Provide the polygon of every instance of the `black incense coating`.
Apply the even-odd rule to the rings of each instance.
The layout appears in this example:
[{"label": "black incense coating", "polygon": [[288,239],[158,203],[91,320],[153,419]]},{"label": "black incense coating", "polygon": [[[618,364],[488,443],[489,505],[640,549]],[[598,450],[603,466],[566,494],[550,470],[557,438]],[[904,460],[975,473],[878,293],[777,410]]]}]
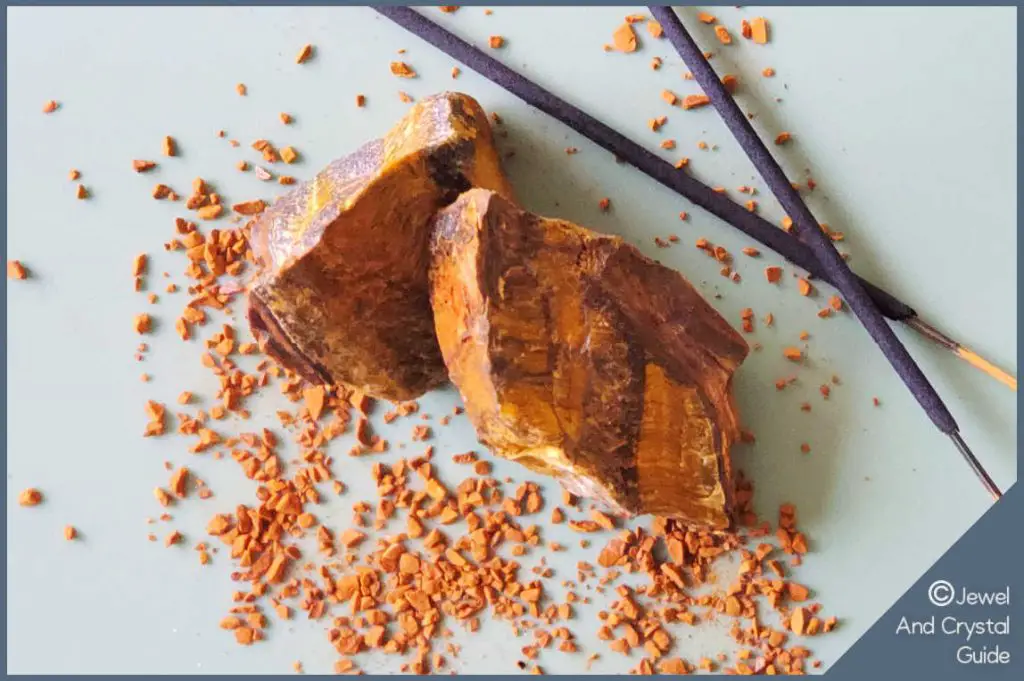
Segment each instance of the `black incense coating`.
[{"label": "black incense coating", "polygon": [[[408,7],[373,7],[378,12],[515,95],[530,105],[552,116],[650,177],[738,229],[806,271],[842,290],[828,270],[820,265],[811,249],[794,237],[678,169],[671,164],[570,104],[522,76]],[[913,318],[917,314],[910,306],[869,282],[855,277],[882,314],[897,321]]]},{"label": "black incense coating", "polygon": [[852,310],[938,428],[948,436],[958,430],[956,422],[940,397],[848,267],[784,173],[687,31],[672,8],[665,6],[650,6],[651,11],[705,93],[786,212],[792,219],[797,233],[809,246],[829,276],[828,280],[839,289]]}]

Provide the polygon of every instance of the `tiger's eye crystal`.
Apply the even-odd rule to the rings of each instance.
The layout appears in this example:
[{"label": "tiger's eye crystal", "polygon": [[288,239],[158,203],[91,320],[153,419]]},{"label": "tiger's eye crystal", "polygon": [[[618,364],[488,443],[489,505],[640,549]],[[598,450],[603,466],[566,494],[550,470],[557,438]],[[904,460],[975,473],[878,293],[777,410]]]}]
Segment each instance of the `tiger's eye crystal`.
[{"label": "tiger's eye crystal", "polygon": [[452,381],[458,387],[480,439],[499,455],[560,479],[572,493],[601,500],[620,515],[651,514],[673,517],[694,526],[721,529],[731,526],[732,490],[729,449],[740,433],[731,393],[731,377],[749,351],[745,342],[679,273],[656,263],[619,238],[600,234],[561,220],[530,215],[494,192],[474,188],[440,213],[432,242],[431,298],[438,341]]},{"label": "tiger's eye crystal", "polygon": [[428,294],[429,240],[433,215],[465,190],[479,186],[511,196],[485,113],[473,98],[459,93],[445,93],[420,100],[384,138],[372,141],[350,155],[332,163],[313,178],[279,199],[253,224],[250,242],[262,274],[249,291],[249,322],[254,333],[268,354],[314,383],[344,384],[369,395],[394,400],[412,399],[448,380],[436,340]]}]

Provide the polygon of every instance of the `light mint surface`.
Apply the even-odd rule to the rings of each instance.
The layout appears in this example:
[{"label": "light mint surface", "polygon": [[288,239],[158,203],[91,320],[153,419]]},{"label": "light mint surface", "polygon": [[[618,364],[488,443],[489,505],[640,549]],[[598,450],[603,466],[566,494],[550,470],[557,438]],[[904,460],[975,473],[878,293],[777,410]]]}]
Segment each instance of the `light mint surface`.
[{"label": "light mint surface", "polygon": [[[735,451],[735,462],[756,482],[756,509],[774,524],[779,503],[794,502],[813,550],[794,574],[841,624],[834,633],[805,642],[829,666],[987,509],[991,501],[949,443],[934,428],[848,311],[825,321],[815,315],[833,292],[824,285],[813,299],[799,297],[790,267],[780,287],[766,284],[761,269],[783,261],[770,252],[755,260],[739,254],[751,241],[468,70],[452,81],[452,60],[364,8],[15,9],[8,10],[8,257],[22,259],[34,277],[8,285],[7,670],[24,673],[288,673],[298,659],[308,672],[330,672],[337,655],[325,638],[329,621],[273,621],[265,643],[244,649],[216,625],[231,605],[233,566],[224,551],[202,568],[194,550],[211,515],[254,500],[253,487],[232,460],[190,455],[182,436],[143,439],[145,399],[174,403],[182,389],[210,399],[217,381],[199,362],[200,343],[182,344],[172,329],[186,298],[162,292],[167,280],[185,286],[183,255],[162,251],[183,206],[149,198],[156,181],[187,195],[193,178],[203,176],[230,202],[272,197],[283,188],[234,169],[240,159],[263,165],[249,145],[257,137],[297,147],[303,160],[288,170],[301,179],[390,127],[406,109],[397,91],[418,97],[449,88],[467,92],[504,119],[507,168],[526,208],[627,237],[646,253],[683,272],[736,327],[747,306],[756,312],[755,350],[735,378],[739,410],[758,442]],[[854,270],[913,304],[926,320],[1016,372],[1016,15],[1014,9],[830,9],[709,7],[735,35],[734,45],[723,49],[690,8],[683,13],[720,72],[738,75],[740,102],[768,138],[789,130],[794,141],[777,152],[793,180],[819,183],[808,199],[818,218],[844,233]],[[690,173],[744,201],[739,185],[756,187],[760,213],[778,223],[781,213],[711,107],[690,112],[666,106],[659,92],[697,93],[670,46],[637,26],[642,49],[630,56],[601,50],[630,8],[465,8],[453,15],[429,14],[476,44],[502,34],[508,45],[492,54],[654,150],[664,138],[677,141],[667,159],[690,158]],[[1004,488],[1015,481],[1016,395],[901,328],[900,334],[944,397],[978,456]],[[314,512],[335,531],[349,527],[353,502],[375,500],[370,465],[420,453],[407,420],[379,430],[394,446],[388,455],[350,460],[348,437],[332,446],[336,473],[349,489]],[[596,593],[594,580],[576,590],[593,602],[575,609],[579,655],[545,650],[537,661],[548,673],[581,673],[586,655],[599,652],[592,672],[625,672],[640,660],[615,654],[596,638],[597,614],[615,597]],[[450,668],[464,673],[512,673],[530,634],[514,639],[507,624],[486,618],[480,634],[468,637],[452,622],[462,653]],[[554,571],[551,593],[559,603],[579,561],[595,562],[602,537],[581,550],[579,535],[546,522],[560,495],[548,481],[542,536],[570,547],[568,552],[535,551],[523,559],[525,579],[543,555]],[[435,420],[458,402],[451,389],[424,397],[421,411],[433,415],[438,467],[451,484],[469,472],[449,456],[479,447],[465,416],[442,429]],[[189,466],[216,494],[174,505],[171,522],[144,523],[162,512],[151,491],[169,480],[163,461]],[[675,629],[677,654],[691,661],[735,648],[725,621]],[[701,236],[732,251],[743,282],[731,283],[692,243]],[[277,427],[275,411],[287,404],[275,388],[250,403],[252,428]],[[161,295],[157,306],[132,290],[131,261],[141,251],[151,254],[149,289]],[[738,37],[740,19],[760,15],[771,20],[772,42],[760,47]],[[397,658],[364,654],[356,663],[368,672],[398,671]],[[131,329],[132,316],[145,310],[156,316],[157,334],[140,339]],[[17,493],[30,485],[43,490],[46,503],[32,510],[17,507]],[[390,60],[406,60],[420,77],[400,80],[388,72]],[[784,346],[806,346],[807,364],[798,368],[781,356]],[[76,201],[68,169],[78,168],[92,198]],[[533,478],[516,465],[495,461],[497,477]],[[179,140],[180,159],[159,156],[164,134]],[[131,159],[156,159],[158,171],[136,176]],[[186,534],[186,546],[166,549],[162,539],[175,528]],[[294,57],[305,42],[316,45],[315,58],[299,67]],[[681,243],[660,250],[653,239],[676,234]],[[141,364],[132,357],[140,340],[152,346]],[[669,122],[656,135],[646,122],[663,114]],[[80,541],[63,540],[64,525],[79,527]],[[798,382],[779,393],[774,381],[793,375]],[[52,116],[39,112],[49,98],[62,104]],[[817,388],[839,376],[826,402]],[[596,205],[607,195],[614,206],[606,215]],[[278,112],[292,113],[295,124],[282,126]],[[659,72],[647,66],[655,55],[665,60]],[[367,95],[366,109],[353,105],[357,92]],[[238,302],[233,322],[245,327]]]}]

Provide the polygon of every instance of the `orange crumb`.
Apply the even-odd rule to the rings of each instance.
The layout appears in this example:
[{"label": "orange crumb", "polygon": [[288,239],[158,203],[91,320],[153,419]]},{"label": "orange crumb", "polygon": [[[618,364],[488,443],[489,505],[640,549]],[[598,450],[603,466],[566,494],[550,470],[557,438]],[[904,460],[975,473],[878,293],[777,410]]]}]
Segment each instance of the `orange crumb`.
[{"label": "orange crumb", "polygon": [[777,266],[770,266],[765,268],[764,272],[766,278],[769,283],[776,283],[781,280],[782,274],[782,268]]},{"label": "orange crumb", "polygon": [[662,38],[664,34],[662,26],[655,20],[652,19],[647,22],[646,26],[649,33],[652,37],[657,38]]},{"label": "orange crumb", "polygon": [[314,47],[310,44],[305,44],[300,50],[296,57],[296,64],[302,64],[309,60],[313,55],[314,51]]},{"label": "orange crumb", "polygon": [[698,94],[696,95],[689,95],[683,98],[682,107],[687,110],[702,107],[710,103],[710,98],[706,95]]},{"label": "orange crumb", "polygon": [[798,286],[798,290],[801,296],[808,296],[812,294],[814,290],[813,286],[805,279],[799,278],[797,282]]},{"label": "orange crumb", "polygon": [[717,18],[713,15],[706,12],[698,12],[697,16],[698,20],[706,24],[712,24],[716,22]]},{"label": "orange crumb", "polygon": [[15,280],[23,280],[27,278],[27,273],[25,268],[19,260],[9,260],[7,263],[7,278]]},{"label": "orange crumb", "polygon": [[714,29],[716,36],[722,44],[728,45],[732,43],[732,38],[727,28],[721,25],[716,25]]},{"label": "orange crumb", "polygon": [[78,531],[73,525],[65,526],[63,533],[64,537],[67,541],[75,540],[78,536]]},{"label": "orange crumb", "polygon": [[769,25],[767,20],[762,17],[756,17],[750,21],[751,37],[756,44],[766,44],[769,40]]},{"label": "orange crumb", "polygon": [[488,40],[489,46],[493,49],[499,49],[503,47],[505,43],[505,39],[499,35],[491,35]]},{"label": "orange crumb", "polygon": [[803,355],[800,349],[793,347],[788,347],[783,350],[783,355],[785,358],[795,362],[801,360]]},{"label": "orange crumb", "polygon": [[164,136],[162,144],[162,152],[164,156],[173,157],[177,155],[177,147],[175,139],[170,136]]},{"label": "orange crumb", "polygon": [[613,34],[613,42],[616,49],[622,52],[629,53],[634,52],[637,48],[637,37],[630,23],[626,22],[617,28]]},{"label": "orange crumb", "polygon": [[293,147],[289,146],[285,146],[280,150],[280,154],[281,158],[285,163],[290,164],[294,163],[298,158],[298,154]]},{"label": "orange crumb", "polygon": [[243,83],[238,83],[235,88],[238,95],[243,96],[247,96],[247,86]]},{"label": "orange crumb", "polygon": [[218,218],[222,213],[224,207],[219,204],[205,205],[198,209],[197,215],[200,219],[207,220],[213,220]]},{"label": "orange crumb", "polygon": [[771,67],[767,67],[762,70],[762,77],[774,77],[776,73],[775,69]]},{"label": "orange crumb", "polygon": [[232,206],[232,210],[238,214],[247,216],[256,215],[262,212],[266,208],[267,204],[262,200],[254,200],[245,202],[237,203]]},{"label": "orange crumb", "polygon": [[35,488],[29,488],[24,490],[18,495],[18,504],[25,507],[30,507],[35,506],[41,503],[43,498],[41,492]]},{"label": "orange crumb", "polygon": [[133,264],[132,276],[138,277],[146,273],[148,261],[148,257],[145,253],[137,255],[134,259]]},{"label": "orange crumb", "polygon": [[776,136],[775,141],[775,145],[783,145],[789,142],[793,138],[789,132],[782,132]]},{"label": "orange crumb", "polygon": [[137,333],[142,334],[148,333],[152,327],[152,320],[149,314],[143,313],[135,316],[133,319],[133,327]]},{"label": "orange crumb", "polygon": [[366,97],[362,94],[357,94],[355,99],[356,107],[364,107],[366,102]]},{"label": "orange crumb", "polygon": [[390,62],[390,70],[392,74],[401,78],[413,78],[417,77],[415,70],[405,62],[398,61]]},{"label": "orange crumb", "polygon": [[49,100],[45,102],[42,108],[43,113],[47,114],[51,113],[55,111],[59,108],[59,103],[54,100]]},{"label": "orange crumb", "polygon": [[609,198],[605,197],[599,201],[599,209],[603,212],[608,212],[610,209],[611,202]]},{"label": "orange crumb", "polygon": [[293,123],[293,117],[289,114],[282,111],[279,115],[281,122],[286,125]]}]

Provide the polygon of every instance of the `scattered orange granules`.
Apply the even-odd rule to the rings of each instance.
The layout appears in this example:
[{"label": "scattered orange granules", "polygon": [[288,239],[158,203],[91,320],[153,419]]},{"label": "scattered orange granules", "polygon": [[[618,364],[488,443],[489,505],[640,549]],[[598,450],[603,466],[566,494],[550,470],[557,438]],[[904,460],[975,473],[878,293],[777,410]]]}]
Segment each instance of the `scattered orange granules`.
[{"label": "scattered orange granules", "polygon": [[[345,493],[345,484],[333,477],[329,442],[343,432],[355,432],[360,456],[386,451],[386,444],[369,425],[370,400],[337,386],[312,386],[260,356],[259,349],[226,326],[209,335],[203,328],[236,299],[222,276],[236,277],[253,259],[247,244],[247,226],[202,232],[196,225],[182,219],[166,249],[186,255],[189,300],[178,321],[182,337],[202,344],[203,364],[216,375],[221,386],[213,400],[196,400],[187,391],[177,398],[183,413],[171,414],[158,402],[147,403],[147,435],[163,434],[167,422],[191,442],[191,453],[233,460],[247,477],[257,482],[256,501],[212,519],[207,531],[236,564],[239,590],[222,625],[240,645],[261,642],[270,618],[290,619],[297,608],[323,623],[329,641],[342,657],[335,666],[341,672],[357,670],[351,658],[370,648],[408,656],[402,671],[421,673],[449,668],[458,649],[441,646],[448,636],[446,622],[475,632],[488,611],[531,638],[521,655],[529,661],[546,649],[575,652],[572,602],[588,603],[607,591],[611,603],[602,620],[614,647],[638,659],[634,672],[684,673],[696,668],[681,657],[669,657],[674,641],[673,623],[692,625],[718,617],[736,618],[735,636],[740,644],[765,651],[768,663],[740,650],[736,669],[798,671],[808,655],[782,647],[788,612],[774,630],[761,608],[753,636],[738,623],[755,611],[755,599],[764,599],[781,614],[800,592],[780,574],[769,576],[772,545],[746,546],[749,538],[771,534],[767,523],[759,527],[751,509],[752,488],[741,479],[737,484],[738,516],[748,535],[691,531],[663,518],[651,518],[650,529],[609,533],[595,567],[581,560],[575,582],[563,600],[556,594],[543,560],[529,575],[516,558],[566,548],[544,540],[529,516],[546,511],[539,487],[529,481],[514,491],[491,477],[490,463],[460,454],[476,475],[460,482],[441,480],[431,461],[435,456],[432,446],[414,458],[382,461],[372,467],[378,498],[355,504],[352,527],[324,527],[313,513],[322,496]],[[275,382],[295,407],[277,412],[282,430],[233,435],[226,432],[232,413],[244,424],[246,397]],[[573,528],[584,533],[581,548],[601,544],[617,521],[586,503],[587,520],[572,519]],[[188,486],[194,483],[192,498],[209,496],[202,483],[179,466],[164,490],[155,491],[159,504],[182,504]],[[208,187],[196,194],[213,206],[230,206],[237,220],[256,216],[267,206],[261,199],[230,204]],[[741,577],[731,586],[714,584],[713,561],[727,555],[741,557]],[[636,589],[614,584],[619,572],[647,574],[651,582]],[[277,448],[282,433],[294,438],[301,455],[286,462]],[[798,555],[807,549],[790,521],[783,550]],[[707,255],[724,264],[732,258],[724,247],[706,244]],[[251,374],[234,363],[243,354],[257,355],[258,367]],[[300,553],[293,540],[304,535],[315,540],[316,550]],[[411,405],[397,405],[392,420],[417,413]],[[213,553],[202,543],[194,547],[204,565]],[[165,537],[168,547],[186,540],[177,529]],[[712,594],[698,597],[688,591],[694,585],[708,585]],[[383,527],[389,522],[401,523],[401,538]],[[579,511],[576,499],[567,494],[563,506]],[[540,666],[523,661],[522,669],[541,674]],[[413,433],[429,433],[429,427],[416,425]]]}]

